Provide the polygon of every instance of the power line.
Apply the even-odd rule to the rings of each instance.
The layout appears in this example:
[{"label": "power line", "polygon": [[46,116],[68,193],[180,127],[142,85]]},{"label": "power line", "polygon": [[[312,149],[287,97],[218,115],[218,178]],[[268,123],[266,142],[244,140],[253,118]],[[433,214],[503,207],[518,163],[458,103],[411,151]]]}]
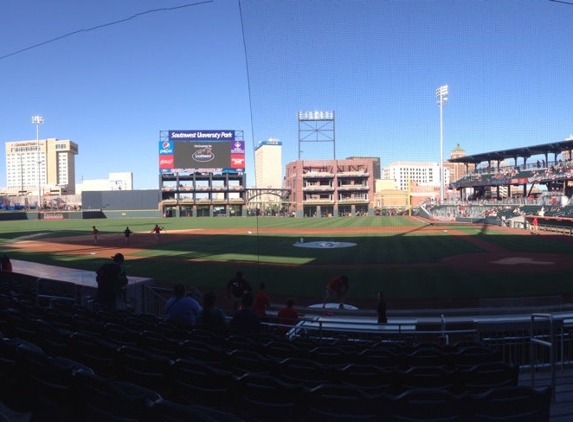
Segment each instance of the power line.
[{"label": "power line", "polygon": [[49,44],[80,33],[93,31],[119,24],[135,19],[147,14],[170,11],[191,7],[213,2],[215,0],[204,0],[199,2],[189,3],[178,6],[160,8],[147,10],[133,15],[126,18],[98,25],[88,28],[73,31],[57,37],[38,43],[4,55],[0,56],[0,60],[40,47],[44,45]]}]

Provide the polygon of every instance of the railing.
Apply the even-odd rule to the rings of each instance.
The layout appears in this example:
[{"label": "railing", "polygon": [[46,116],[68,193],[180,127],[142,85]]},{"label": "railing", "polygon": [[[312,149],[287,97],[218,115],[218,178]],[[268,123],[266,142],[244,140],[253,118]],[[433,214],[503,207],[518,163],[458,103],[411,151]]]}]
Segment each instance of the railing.
[{"label": "railing", "polygon": [[[545,347],[549,348],[550,354],[551,388],[552,392],[552,400],[555,401],[555,388],[556,384],[555,363],[555,322],[553,314],[549,314],[533,313],[531,317],[530,358],[531,382],[532,389],[535,387],[535,358],[536,344]],[[536,335],[536,319],[541,319],[549,321],[550,328],[549,337],[549,341],[542,339],[547,337],[545,336]],[[561,346],[562,358],[563,356],[563,341],[561,341]],[[561,330],[563,337],[563,329],[562,332]]]},{"label": "railing", "polygon": [[317,192],[324,191],[333,191],[334,189],[334,187],[330,185],[311,185],[309,186],[305,186],[303,187],[303,191],[319,191]]},{"label": "railing", "polygon": [[337,190],[340,191],[344,191],[369,190],[369,186],[365,185],[339,185]]},{"label": "railing", "polygon": [[143,288],[143,298],[144,306],[143,313],[155,315],[163,315],[166,301],[165,296],[159,293],[160,291],[163,292],[168,290],[160,288],[150,285],[145,285]]},{"label": "railing", "polygon": [[[350,312],[335,316],[327,316],[305,309],[306,316],[301,317],[297,325],[283,327],[271,318],[266,324],[271,331],[281,328],[288,333],[287,338],[311,337],[320,342],[341,339],[359,342],[380,341],[407,345],[428,342],[439,344],[453,344],[464,341],[471,341],[480,343],[492,350],[500,352],[503,361],[525,367],[529,366],[533,361],[536,366],[543,366],[560,364],[562,368],[570,360],[573,353],[573,311],[562,311],[549,314],[533,313],[539,319],[538,315],[551,315],[553,319],[549,327],[531,326],[530,315],[503,314],[503,309],[499,310],[502,314],[482,315],[478,317],[450,318],[442,322],[440,318],[391,316],[388,324],[376,324],[374,315],[353,316]],[[144,290],[145,313],[162,316],[166,299],[170,294],[169,289],[155,287],[145,285]],[[543,347],[535,351],[534,361],[531,347],[535,345],[544,346],[551,343],[552,348]],[[467,309],[468,315],[473,310]]]}]

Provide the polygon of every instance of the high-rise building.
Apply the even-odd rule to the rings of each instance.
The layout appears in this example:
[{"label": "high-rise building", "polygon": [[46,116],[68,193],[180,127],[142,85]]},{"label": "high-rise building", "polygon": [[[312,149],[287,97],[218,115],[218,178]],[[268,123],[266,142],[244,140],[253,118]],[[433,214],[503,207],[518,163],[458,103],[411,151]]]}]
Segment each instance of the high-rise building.
[{"label": "high-rise building", "polygon": [[[439,173],[440,169],[439,163],[429,162],[405,162],[401,161],[391,163],[388,167],[384,168],[384,179],[390,179],[395,180],[397,189],[402,190],[408,190],[409,182],[415,182],[421,186],[440,186],[440,177]],[[450,184],[450,170],[445,166],[444,173],[444,182],[446,187]]]},{"label": "high-rise building", "polygon": [[5,142],[6,158],[6,169],[7,191],[14,194],[27,195],[36,195],[44,193],[75,194],[75,157],[78,153],[78,145],[69,140],[61,140],[54,138],[47,139]]},{"label": "high-rise building", "polygon": [[[266,141],[260,141],[255,150],[255,180],[256,188],[274,188],[278,189],[282,188],[283,183],[282,172],[282,144],[279,139],[271,138]],[[263,209],[268,207],[273,208],[280,204],[280,196],[268,194],[263,194],[253,202],[260,208]]]},{"label": "high-rise building", "polygon": [[[448,160],[444,164],[444,168],[449,169],[450,175],[450,181],[451,183],[455,182],[460,179],[465,175],[467,171],[465,163],[453,163]],[[465,150],[458,143],[457,146],[452,150],[450,158],[455,159],[460,158],[466,156]]]}]

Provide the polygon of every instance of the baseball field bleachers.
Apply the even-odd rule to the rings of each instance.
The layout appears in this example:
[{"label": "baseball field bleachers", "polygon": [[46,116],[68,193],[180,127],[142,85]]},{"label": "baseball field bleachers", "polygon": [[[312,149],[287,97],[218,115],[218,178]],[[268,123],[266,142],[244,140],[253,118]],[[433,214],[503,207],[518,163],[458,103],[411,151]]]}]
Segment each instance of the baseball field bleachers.
[{"label": "baseball field bleachers", "polygon": [[3,407],[33,420],[138,421],[173,421],[180,420],[217,421],[294,421],[452,420],[549,420],[551,388],[536,389],[518,385],[519,367],[503,361],[499,352],[474,341],[446,345],[429,342],[409,344],[379,340],[350,341],[346,339],[324,341],[311,338],[288,339],[265,326],[259,335],[250,335],[234,331],[217,333],[175,325],[158,316],[88,309],[68,302],[54,302],[47,306],[38,306],[32,289],[5,278],[0,289],[0,375],[3,381],[0,396]]}]

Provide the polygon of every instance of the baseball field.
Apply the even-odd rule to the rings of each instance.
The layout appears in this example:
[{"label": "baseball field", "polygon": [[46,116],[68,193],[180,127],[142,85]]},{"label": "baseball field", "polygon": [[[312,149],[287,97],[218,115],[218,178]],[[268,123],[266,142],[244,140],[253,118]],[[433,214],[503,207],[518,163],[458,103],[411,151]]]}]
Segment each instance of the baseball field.
[{"label": "baseball field", "polygon": [[[94,270],[118,251],[125,255],[129,275],[154,278],[159,284],[181,282],[203,289],[222,289],[238,269],[244,271],[254,288],[263,280],[271,297],[295,296],[303,302],[316,303],[322,300],[326,283],[334,276],[344,274],[352,281],[347,303],[373,303],[379,290],[383,290],[389,303],[395,306],[477,306],[481,298],[563,295],[564,299],[573,297],[573,238],[555,234],[531,235],[528,231],[491,226],[431,223],[414,217],[375,217],[297,218],[269,217],[225,218],[121,219],[0,221],[0,248],[13,259],[88,270]],[[163,228],[158,241],[152,231],[156,223]],[[133,232],[127,245],[123,232],[127,226]],[[99,230],[97,245],[92,232],[92,225]]]}]

